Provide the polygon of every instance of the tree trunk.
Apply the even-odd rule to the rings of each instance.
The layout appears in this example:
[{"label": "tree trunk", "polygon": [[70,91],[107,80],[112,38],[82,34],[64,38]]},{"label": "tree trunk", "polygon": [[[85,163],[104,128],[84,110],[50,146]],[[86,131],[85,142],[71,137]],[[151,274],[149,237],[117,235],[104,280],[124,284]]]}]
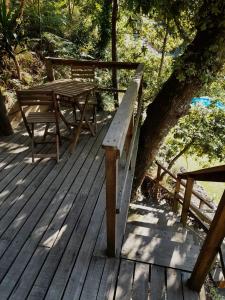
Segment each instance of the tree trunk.
[{"label": "tree trunk", "polygon": [[[117,61],[117,24],[118,6],[118,2],[117,0],[113,0],[112,3],[112,61]],[[115,90],[119,89],[118,88],[117,79],[117,70],[118,69],[114,68],[112,70],[112,85]],[[116,92],[115,91],[114,96],[115,106],[118,107],[118,93]]]},{"label": "tree trunk", "polygon": [[103,59],[105,50],[110,40],[111,36],[111,18],[110,18],[112,7],[112,0],[104,0],[104,2],[102,6],[102,10],[99,16],[99,38],[96,44],[95,49],[95,54],[97,59]]},{"label": "tree trunk", "polygon": [[164,84],[153,102],[148,106],[146,118],[141,128],[134,186],[135,190],[142,182],[146,172],[152,163],[159,148],[169,131],[188,110],[192,99],[203,86],[205,83],[209,83],[221,69],[225,61],[225,4],[224,0],[213,1],[209,0],[205,0],[198,14],[198,21],[196,25],[197,32],[195,37],[191,44],[187,47],[183,55],[179,58],[175,68],[171,76]]},{"label": "tree trunk", "polygon": [[13,134],[13,131],[7,115],[7,113],[5,105],[5,96],[2,95],[0,91],[0,93],[0,126],[0,135],[7,136]]}]

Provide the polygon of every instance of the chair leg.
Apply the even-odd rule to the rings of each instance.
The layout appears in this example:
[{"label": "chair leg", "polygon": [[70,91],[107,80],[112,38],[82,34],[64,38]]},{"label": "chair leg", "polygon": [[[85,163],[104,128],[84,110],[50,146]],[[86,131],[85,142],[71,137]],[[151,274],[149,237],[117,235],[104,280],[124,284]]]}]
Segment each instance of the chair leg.
[{"label": "chair leg", "polygon": [[32,163],[34,163],[34,125],[32,122],[31,127],[31,134],[32,148]]},{"label": "chair leg", "polygon": [[75,124],[77,120],[77,116],[76,107],[73,106],[73,117]]},{"label": "chair leg", "polygon": [[96,135],[97,132],[97,120],[96,111],[96,107],[94,104],[93,109],[93,117],[94,129]]},{"label": "chair leg", "polygon": [[50,123],[46,124],[45,131],[44,130],[43,140],[45,140],[48,133],[48,131],[50,124],[48,124]]},{"label": "chair leg", "polygon": [[58,164],[59,162],[59,137],[57,133],[56,136],[56,152],[57,158],[56,156],[57,162]]}]

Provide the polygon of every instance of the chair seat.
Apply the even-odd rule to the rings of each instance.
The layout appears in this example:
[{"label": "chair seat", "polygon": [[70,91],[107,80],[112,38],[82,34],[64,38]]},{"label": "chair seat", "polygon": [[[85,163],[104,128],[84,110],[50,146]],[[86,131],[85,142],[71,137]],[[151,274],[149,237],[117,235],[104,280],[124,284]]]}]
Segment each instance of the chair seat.
[{"label": "chair seat", "polygon": [[30,123],[54,123],[56,121],[56,117],[54,112],[30,112],[27,117],[27,122]]}]

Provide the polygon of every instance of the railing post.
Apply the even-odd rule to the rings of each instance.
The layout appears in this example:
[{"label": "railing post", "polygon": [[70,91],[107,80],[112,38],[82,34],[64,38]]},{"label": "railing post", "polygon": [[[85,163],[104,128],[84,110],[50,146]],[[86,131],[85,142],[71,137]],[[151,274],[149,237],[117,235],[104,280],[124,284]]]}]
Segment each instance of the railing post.
[{"label": "railing post", "polygon": [[208,233],[203,245],[192,273],[188,283],[190,288],[199,292],[203,284],[213,262],[216,255],[217,255],[220,246],[225,235],[225,191],[224,191],[216,212],[212,222]]},{"label": "railing post", "polygon": [[180,191],[181,180],[178,176],[177,178],[175,188],[174,195],[173,210],[176,214],[178,210],[178,195]]},{"label": "railing post", "polygon": [[132,115],[131,119],[127,133],[124,147],[125,149],[126,155],[126,159],[128,156],[129,150],[133,134],[134,124],[134,115]]},{"label": "railing post", "polygon": [[45,62],[46,69],[48,82],[49,81],[54,81],[54,71],[52,61],[50,59],[46,59]]},{"label": "railing post", "polygon": [[154,196],[157,201],[158,190],[159,192],[159,186],[161,171],[161,167],[162,166],[158,165],[157,172],[157,176],[155,182]]},{"label": "railing post", "polygon": [[116,150],[106,149],[105,153],[106,169],[106,212],[107,234],[107,252],[108,256],[114,257],[116,254],[116,211],[117,197],[117,193],[118,165],[118,157],[117,152]]},{"label": "railing post", "polygon": [[191,198],[192,194],[192,191],[194,183],[194,179],[190,177],[188,177],[187,180],[185,192],[183,203],[183,207],[181,217],[181,221],[184,227],[186,225],[188,213],[190,205]]}]

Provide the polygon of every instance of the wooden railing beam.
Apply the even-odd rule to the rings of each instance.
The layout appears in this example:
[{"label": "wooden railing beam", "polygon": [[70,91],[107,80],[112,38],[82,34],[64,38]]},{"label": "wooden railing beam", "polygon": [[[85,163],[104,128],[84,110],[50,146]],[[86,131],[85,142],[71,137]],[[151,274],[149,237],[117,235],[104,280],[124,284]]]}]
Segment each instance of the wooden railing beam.
[{"label": "wooden railing beam", "polygon": [[[205,199],[197,192],[193,190],[192,193],[195,196],[206,205],[210,208],[213,209],[214,207],[210,202]],[[168,170],[160,163],[157,161],[156,160],[156,164],[161,166],[162,170],[163,170],[171,177],[172,177],[176,182],[178,178],[182,178],[182,175],[184,174],[178,174],[177,177]],[[180,184],[185,187],[186,185],[183,181],[182,179]]]},{"label": "wooden railing beam", "polygon": [[180,174],[179,173],[180,178],[185,179],[189,177],[191,177],[195,179],[193,180],[206,181],[221,182],[225,182],[225,165],[220,165],[222,166],[218,166],[204,169],[195,171],[187,172]]},{"label": "wooden railing beam", "polygon": [[178,210],[178,202],[179,204],[178,200],[178,197],[180,190],[181,181],[180,178],[177,178],[176,184],[175,187],[174,195],[173,210],[176,214]]},{"label": "wooden railing beam", "polygon": [[183,204],[183,207],[181,217],[181,221],[184,227],[186,225],[188,213],[190,206],[192,192],[194,183],[194,179],[190,177],[188,177],[185,192]]},{"label": "wooden railing beam", "polygon": [[189,286],[190,288],[199,292],[203,284],[213,262],[219,250],[219,248],[225,235],[225,191],[224,191],[211,225],[207,236],[205,240],[199,255],[193,271],[189,280]]},{"label": "wooden railing beam", "polygon": [[95,67],[99,69],[110,69],[114,68],[121,69],[129,69],[134,70],[138,68],[139,63],[125,62],[117,62],[111,61],[107,62],[103,61],[85,60],[78,60],[70,58],[66,59],[67,58],[46,57],[45,56],[45,60],[46,62],[50,61],[52,64],[53,65],[67,65],[72,66],[70,65],[79,66],[91,66]]},{"label": "wooden railing beam", "polygon": [[113,258],[116,254],[116,214],[117,196],[118,190],[117,192],[118,185],[117,181],[118,177],[118,155],[116,151],[110,149],[106,149],[105,154],[105,161],[106,183],[106,211],[107,233],[107,255]]}]

